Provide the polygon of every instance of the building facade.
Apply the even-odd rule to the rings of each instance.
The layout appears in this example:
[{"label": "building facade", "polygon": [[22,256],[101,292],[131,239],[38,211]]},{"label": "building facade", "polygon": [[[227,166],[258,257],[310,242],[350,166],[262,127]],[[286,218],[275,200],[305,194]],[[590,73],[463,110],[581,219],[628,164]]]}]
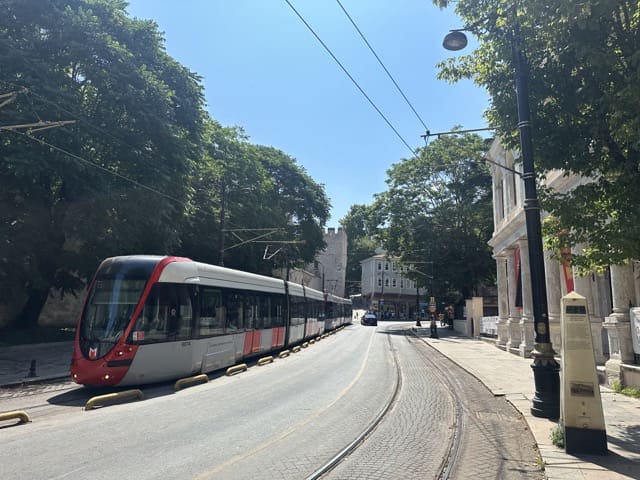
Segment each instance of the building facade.
[{"label": "building facade", "polygon": [[341,297],[345,297],[346,274],[347,258],[347,236],[345,231],[341,228],[328,228],[324,238],[327,247],[317,255],[315,260],[304,269],[312,273],[312,277],[308,285],[312,288],[334,294]]},{"label": "building facade", "polygon": [[[325,249],[318,253],[314,261],[308,264],[303,268],[297,268],[289,270],[289,280],[295,283],[302,284],[311,288],[333,294],[340,297],[345,297],[347,255],[347,234],[342,228],[328,228],[324,236],[326,245]],[[278,269],[273,275],[285,278],[286,273]]]},{"label": "building facade", "polygon": [[381,251],[377,254],[362,261],[361,266],[361,283],[362,299],[366,309],[377,312],[385,316],[401,319],[415,318],[416,312],[424,308],[426,290],[417,288],[417,282],[407,277],[407,273],[414,270],[414,266],[400,263],[398,258],[391,258]]},{"label": "building facade", "polygon": [[[561,354],[560,303],[562,296],[573,290],[587,299],[596,362],[608,381],[619,380],[625,385],[640,385],[640,367],[638,363],[640,352],[640,308],[635,308],[640,305],[640,263],[632,262],[627,265],[612,265],[603,273],[580,276],[567,264],[562,264],[545,251],[545,276],[551,341],[556,353]],[[497,346],[527,358],[534,347],[534,333],[528,246],[523,205],[524,197],[523,183],[517,172],[521,172],[521,165],[513,152],[504,149],[497,138],[486,155],[490,162],[493,185],[494,233],[489,243],[496,261],[498,297]],[[589,179],[565,175],[558,170],[546,174],[546,185],[560,192],[567,192]],[[575,246],[573,252],[580,252],[584,246]]]}]

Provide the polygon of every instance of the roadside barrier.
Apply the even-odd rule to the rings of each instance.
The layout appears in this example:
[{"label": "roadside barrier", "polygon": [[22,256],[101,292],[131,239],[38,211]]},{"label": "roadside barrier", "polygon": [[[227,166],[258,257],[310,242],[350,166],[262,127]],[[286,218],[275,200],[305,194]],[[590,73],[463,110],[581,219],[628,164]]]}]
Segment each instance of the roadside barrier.
[{"label": "roadside barrier", "polygon": [[184,378],[177,380],[174,386],[174,391],[177,391],[188,386],[192,386],[197,384],[208,383],[210,378],[205,374],[202,374],[194,376]]},{"label": "roadside barrier", "polygon": [[225,375],[227,376],[231,376],[241,372],[246,371],[248,367],[246,363],[242,363],[228,368]]},{"label": "roadside barrier", "polygon": [[288,350],[284,350],[279,353],[279,358],[284,358],[289,356],[291,352]]},{"label": "roadside barrier", "polygon": [[84,410],[90,410],[113,403],[121,400],[125,400],[131,398],[136,398],[137,400],[141,400],[145,397],[140,389],[134,389],[130,390],[97,396],[91,398],[87,401],[85,405]]},{"label": "roadside barrier", "polygon": [[257,363],[260,366],[262,366],[273,362],[274,361],[273,356],[267,356],[259,359]]},{"label": "roadside barrier", "polygon": [[295,353],[299,352],[301,349],[301,347],[300,346],[296,346],[292,348],[292,352]]},{"label": "roadside barrier", "polygon": [[28,423],[31,422],[30,418],[26,412],[17,410],[15,411],[11,411],[3,413],[0,413],[0,422],[13,419],[18,419],[16,425],[24,423]]}]

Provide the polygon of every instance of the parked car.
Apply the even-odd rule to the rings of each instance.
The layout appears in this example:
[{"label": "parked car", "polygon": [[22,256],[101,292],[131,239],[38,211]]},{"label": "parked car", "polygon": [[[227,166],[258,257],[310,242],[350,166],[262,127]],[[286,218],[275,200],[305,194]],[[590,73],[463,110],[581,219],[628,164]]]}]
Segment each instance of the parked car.
[{"label": "parked car", "polygon": [[362,316],[360,321],[361,325],[377,326],[377,318],[375,314],[372,314],[368,313],[363,315]]}]

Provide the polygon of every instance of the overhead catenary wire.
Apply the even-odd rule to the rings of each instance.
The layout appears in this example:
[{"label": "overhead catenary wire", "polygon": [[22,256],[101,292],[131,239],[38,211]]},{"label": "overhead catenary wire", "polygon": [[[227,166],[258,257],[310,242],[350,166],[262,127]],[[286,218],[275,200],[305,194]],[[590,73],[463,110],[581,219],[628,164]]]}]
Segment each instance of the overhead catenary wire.
[{"label": "overhead catenary wire", "polygon": [[[6,131],[18,134],[51,149],[68,156],[84,164],[98,169],[117,178],[165,198],[186,208],[191,207],[186,202],[151,187],[119,173],[98,164],[50,143],[40,138],[34,137],[29,133],[44,129],[40,128],[34,130],[30,130],[26,133],[20,131],[16,127],[3,129]],[[264,231],[268,232],[246,240],[240,239],[241,242],[225,249],[227,250],[241,246],[250,243],[266,243],[257,240],[266,237],[284,229],[277,227],[272,228],[248,228],[230,229],[225,231],[232,231],[260,232]],[[197,205],[190,205],[196,210],[211,217],[215,216]],[[268,240],[272,243],[299,243],[294,241],[284,241]],[[44,122],[39,122],[34,126],[39,126],[39,124]]]},{"label": "overhead catenary wire", "polygon": [[288,5],[327,52],[339,66],[360,92],[381,117],[389,127],[402,142],[410,151],[412,155],[416,155],[416,152],[402,136],[398,131],[358,83],[326,44],[305,19],[291,3],[289,0],[284,0]]},{"label": "overhead catenary wire", "polygon": [[[97,126],[91,122],[81,113],[74,112],[56,102],[36,93],[33,88],[28,88],[8,82],[9,85],[19,89],[18,94],[23,94],[26,99],[33,114],[39,119],[41,119],[32,101],[32,97],[37,100],[43,103],[54,107],[65,114],[73,118],[77,125],[81,125],[112,139],[119,143],[128,147],[133,151],[139,152],[138,158],[147,166],[152,167],[160,173],[168,176],[172,176],[172,171],[155,161],[151,154],[115,135],[106,129]],[[65,121],[61,122],[48,122],[51,126],[58,127],[74,123],[71,121]],[[37,128],[27,125],[23,128],[29,128],[29,134],[48,128],[44,123],[42,128]],[[0,130],[10,130],[9,126],[3,126]],[[34,140],[39,141],[37,137],[32,137]]]},{"label": "overhead catenary wire", "polygon": [[53,150],[57,151],[74,159],[82,163],[98,169],[132,184],[173,201],[185,206],[189,206],[186,203],[165,193],[148,186],[126,176],[102,166],[73,153],[43,140],[22,132],[15,130],[7,130],[21,135]]},{"label": "overhead catenary wire", "polygon": [[407,97],[396,81],[380,58],[367,39],[343,5],[339,0],[335,0],[338,4],[351,23],[367,46],[390,79],[407,104],[411,109],[426,131],[430,130]]}]

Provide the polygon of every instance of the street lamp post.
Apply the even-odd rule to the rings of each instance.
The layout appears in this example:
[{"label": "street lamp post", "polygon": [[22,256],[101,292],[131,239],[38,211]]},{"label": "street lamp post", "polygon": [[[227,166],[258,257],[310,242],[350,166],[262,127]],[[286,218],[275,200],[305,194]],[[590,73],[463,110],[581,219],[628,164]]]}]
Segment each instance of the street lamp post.
[{"label": "street lamp post", "polygon": [[[550,340],[548,312],[540,215],[540,205],[537,197],[534,165],[528,93],[528,78],[525,70],[524,59],[516,25],[512,38],[512,50],[515,72],[515,82],[518,116],[518,123],[523,171],[522,176],[525,194],[524,205],[526,230],[529,247],[529,256],[535,337],[535,346],[532,353],[533,361],[532,365],[535,385],[535,395],[532,401],[531,413],[535,416],[554,419],[559,418],[560,396],[559,366],[554,357],[555,353]],[[460,50],[466,46],[466,36],[459,30],[453,30],[444,38],[443,46],[449,50]]]},{"label": "street lamp post", "polygon": [[420,312],[419,291],[419,286],[417,282],[416,283],[416,326],[419,327],[421,326],[420,316]]}]

